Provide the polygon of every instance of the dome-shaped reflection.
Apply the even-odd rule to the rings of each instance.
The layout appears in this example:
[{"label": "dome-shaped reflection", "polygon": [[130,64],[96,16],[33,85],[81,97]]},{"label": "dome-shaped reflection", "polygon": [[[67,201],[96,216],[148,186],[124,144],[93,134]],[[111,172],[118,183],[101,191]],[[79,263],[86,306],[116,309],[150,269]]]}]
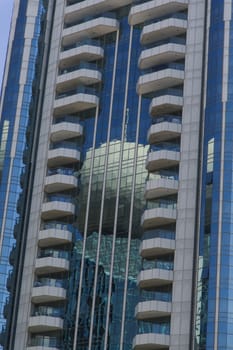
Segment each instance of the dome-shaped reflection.
[{"label": "dome-shaped reflection", "polygon": [[[134,160],[135,152],[137,152],[137,158],[136,181],[135,192],[133,202],[133,229],[132,233],[134,237],[139,235],[141,231],[140,224],[140,219],[144,205],[144,189],[147,172],[145,168],[145,162],[148,150],[148,146],[140,145],[135,149],[135,143],[131,142],[124,142],[123,147],[123,152],[121,152],[121,147],[122,143],[119,141],[111,141],[109,146],[105,143],[95,150],[90,205],[88,221],[88,234],[99,230],[101,200],[104,189],[104,173],[106,154],[108,152],[108,165],[106,175],[105,198],[103,216],[102,234],[112,234],[113,230],[116,203],[118,175],[120,165],[122,161],[120,180],[119,203],[117,226],[117,231],[118,235],[124,235],[128,232],[133,179],[134,171]],[[81,183],[79,197],[78,224],[80,233],[84,231],[85,216],[91,165],[91,149],[86,154],[86,158],[83,163],[80,173],[80,179]]]}]

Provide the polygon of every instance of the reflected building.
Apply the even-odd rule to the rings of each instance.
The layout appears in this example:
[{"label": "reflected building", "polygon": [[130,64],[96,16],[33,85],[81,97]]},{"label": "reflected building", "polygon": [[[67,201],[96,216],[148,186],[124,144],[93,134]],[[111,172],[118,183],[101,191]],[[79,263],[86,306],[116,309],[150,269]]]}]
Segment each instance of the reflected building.
[{"label": "reflected building", "polygon": [[232,186],[231,37],[232,0],[15,0],[0,110],[0,270],[0,343],[3,350],[172,350],[224,350],[232,348],[231,282]]}]

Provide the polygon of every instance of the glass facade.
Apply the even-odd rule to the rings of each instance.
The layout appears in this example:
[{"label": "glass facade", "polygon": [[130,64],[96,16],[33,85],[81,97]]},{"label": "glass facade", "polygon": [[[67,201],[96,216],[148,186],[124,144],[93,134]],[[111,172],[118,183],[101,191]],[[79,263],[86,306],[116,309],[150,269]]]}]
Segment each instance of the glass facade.
[{"label": "glass facade", "polygon": [[[28,183],[29,173],[34,170],[30,167],[30,156],[36,136],[34,132],[38,96],[39,78],[41,71],[41,62],[43,54],[43,39],[45,32],[46,1],[39,1],[37,13],[34,19],[35,23],[33,36],[30,39],[30,50],[29,57],[25,58],[24,53],[27,37],[25,30],[27,23],[27,12],[28,0],[22,0],[19,5],[16,22],[15,33],[11,51],[8,75],[2,105],[2,109],[0,127],[0,152],[1,156],[0,175],[0,205],[1,209],[0,220],[1,231],[0,246],[1,251],[0,256],[1,279],[0,286],[0,326],[2,331],[1,336],[1,349],[6,349],[9,345],[8,341],[9,332],[13,332],[14,323],[12,319],[14,304],[17,303],[16,298],[16,276],[21,274],[20,265],[20,253],[23,257],[23,238],[22,233],[26,218],[25,216],[27,204],[30,197],[28,190]],[[22,66],[26,67],[26,78],[24,83],[20,85],[22,70]]]},{"label": "glass facade", "polygon": [[[46,1],[21,0],[15,10],[16,26],[10,55],[8,76],[1,106],[0,137],[0,307],[1,349],[16,350],[19,343],[21,348],[96,350],[166,349],[178,350],[190,347],[200,350],[233,349],[232,276],[232,131],[232,5],[230,1],[211,0],[202,19],[204,23],[197,35],[192,26],[199,21],[197,1],[188,0],[156,2],[152,0]],[[191,160],[203,166],[199,169],[188,169]],[[192,108],[196,111],[199,117],[192,122]],[[209,43],[200,42],[204,31]],[[17,314],[18,307],[22,310],[22,300],[26,308]],[[197,249],[197,262],[193,257]],[[202,92],[195,87],[202,85]]]},{"label": "glass facade", "polygon": [[[141,100],[136,93],[135,87],[139,76],[139,71],[137,64],[140,51],[140,30],[136,28],[130,31],[128,20],[129,6],[113,12],[120,24],[120,32],[104,36],[99,39],[100,44],[104,51],[104,61],[98,63],[102,73],[103,85],[99,87],[100,109],[97,116],[82,120],[84,128],[87,132],[81,149],[82,159],[82,165],[80,169],[80,191],[78,195],[78,201],[77,224],[79,235],[74,247],[74,266],[71,277],[70,291],[72,304],[68,305],[68,310],[65,321],[69,330],[65,337],[66,349],[70,349],[73,342],[73,334],[77,331],[77,349],[103,349],[107,347],[111,349],[130,349],[136,332],[136,321],[133,320],[134,310],[139,298],[139,292],[136,286],[137,275],[140,268],[140,259],[138,252],[142,230],[140,226],[140,219],[145,203],[143,198],[144,186],[147,175],[145,164],[148,149],[146,136],[150,121],[148,113],[149,100],[145,99]],[[89,205],[86,203],[90,195]],[[79,323],[74,324],[77,318]]]},{"label": "glass facade", "polygon": [[[232,44],[228,36],[228,23],[230,38],[232,34],[232,26],[231,13],[226,14],[226,3],[211,0],[208,60],[206,106],[204,120],[203,158],[202,181],[200,241],[199,250],[199,270],[197,292],[196,346],[197,349],[232,349],[232,299],[231,295],[232,273],[231,259],[232,241],[232,211],[231,207],[232,187],[232,138],[231,134],[232,124],[232,104],[231,100],[232,94],[231,90]],[[226,52],[229,52],[229,60],[226,60]],[[227,87],[225,92],[225,83]]]}]

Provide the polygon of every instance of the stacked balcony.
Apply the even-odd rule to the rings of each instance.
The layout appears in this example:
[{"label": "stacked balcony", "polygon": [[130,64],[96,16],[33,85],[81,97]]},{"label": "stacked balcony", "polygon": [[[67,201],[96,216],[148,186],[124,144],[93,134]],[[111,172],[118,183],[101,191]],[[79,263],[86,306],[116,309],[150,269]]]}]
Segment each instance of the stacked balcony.
[{"label": "stacked balcony", "polygon": [[37,276],[36,280],[35,280],[32,292],[32,302],[35,304],[46,303],[60,301],[65,301],[67,296],[66,291],[66,283],[65,279],[57,278],[56,277],[50,278],[52,277]]},{"label": "stacked balcony", "polygon": [[140,248],[140,254],[142,258],[142,269],[138,276],[138,285],[141,290],[141,299],[135,310],[135,316],[138,321],[138,332],[133,342],[133,348],[138,350],[153,349],[169,349],[169,342],[174,262],[177,208],[177,199],[179,184],[180,143],[182,126],[183,90],[185,74],[185,61],[188,0],[134,0],[129,16],[129,24],[134,25],[142,24],[142,30],[140,40],[142,48],[137,67],[142,70],[137,83],[137,92],[143,98],[150,99],[150,103],[148,113],[151,119],[151,125],[148,131],[147,138],[150,145],[146,162],[146,168],[148,172],[148,178],[146,182],[144,195],[146,200],[146,205],[141,218],[141,225],[144,231]]},{"label": "stacked balcony", "polygon": [[77,62],[85,61],[90,62],[99,60],[104,58],[104,51],[102,47],[101,46],[100,40],[89,39],[85,39],[83,40],[75,43],[71,45],[69,45],[63,48],[63,50],[60,54],[60,61],[59,63],[60,69],[64,69],[68,68],[77,64]]},{"label": "stacked balcony", "polygon": [[99,15],[101,16],[96,17],[96,14],[92,16],[85,17],[81,19],[77,19],[71,23],[67,23],[66,28],[64,28],[62,36],[62,42],[64,46],[72,45],[77,42],[81,41],[87,38],[92,38],[92,39],[106,35],[115,32],[119,29],[119,22],[115,17],[113,13],[109,12],[110,13],[106,13]]},{"label": "stacked balcony", "polygon": [[[58,242],[50,239],[49,242],[49,246],[39,248],[37,258],[35,264],[35,279],[32,291],[32,305],[28,328],[30,336],[28,349],[34,348],[45,349],[52,347],[54,343],[54,350],[59,343],[59,341],[63,328],[63,322],[64,312],[67,296],[66,290],[67,286],[66,281],[69,268],[69,255],[68,244],[63,241],[63,245],[58,246],[54,244]],[[42,239],[42,245],[47,241]]]},{"label": "stacked balcony", "polygon": [[76,0],[68,0],[67,2],[67,6],[65,10],[65,23],[70,24],[70,23],[74,23],[75,21],[80,20],[86,16],[89,16],[98,14],[125,6],[131,4],[132,0],[117,0],[119,1],[111,0],[99,0],[91,1],[91,2],[87,0],[80,1]]},{"label": "stacked balcony", "polygon": [[157,41],[163,40],[174,36],[179,36],[184,35],[187,29],[187,16],[186,16],[182,13],[177,13],[172,15],[167,18],[162,19],[158,21],[147,22],[144,26],[141,35],[140,40],[142,45],[146,45],[150,44],[156,40]]},{"label": "stacked balcony", "polygon": [[177,13],[188,9],[188,0],[158,0],[140,0],[135,2],[135,6],[132,7],[129,16],[129,24],[133,25],[145,22],[151,20],[161,18],[165,16],[173,13]]}]

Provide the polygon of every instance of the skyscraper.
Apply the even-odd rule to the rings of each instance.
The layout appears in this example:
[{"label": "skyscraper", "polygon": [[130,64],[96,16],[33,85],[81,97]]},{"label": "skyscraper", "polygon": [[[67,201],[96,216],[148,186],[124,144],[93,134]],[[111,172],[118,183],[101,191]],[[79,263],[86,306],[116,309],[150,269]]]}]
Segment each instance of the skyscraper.
[{"label": "skyscraper", "polygon": [[232,183],[233,140],[232,93],[232,0],[15,0],[0,108],[0,223],[0,277],[0,342],[4,350],[150,350],[220,350],[233,349],[232,283]]}]

